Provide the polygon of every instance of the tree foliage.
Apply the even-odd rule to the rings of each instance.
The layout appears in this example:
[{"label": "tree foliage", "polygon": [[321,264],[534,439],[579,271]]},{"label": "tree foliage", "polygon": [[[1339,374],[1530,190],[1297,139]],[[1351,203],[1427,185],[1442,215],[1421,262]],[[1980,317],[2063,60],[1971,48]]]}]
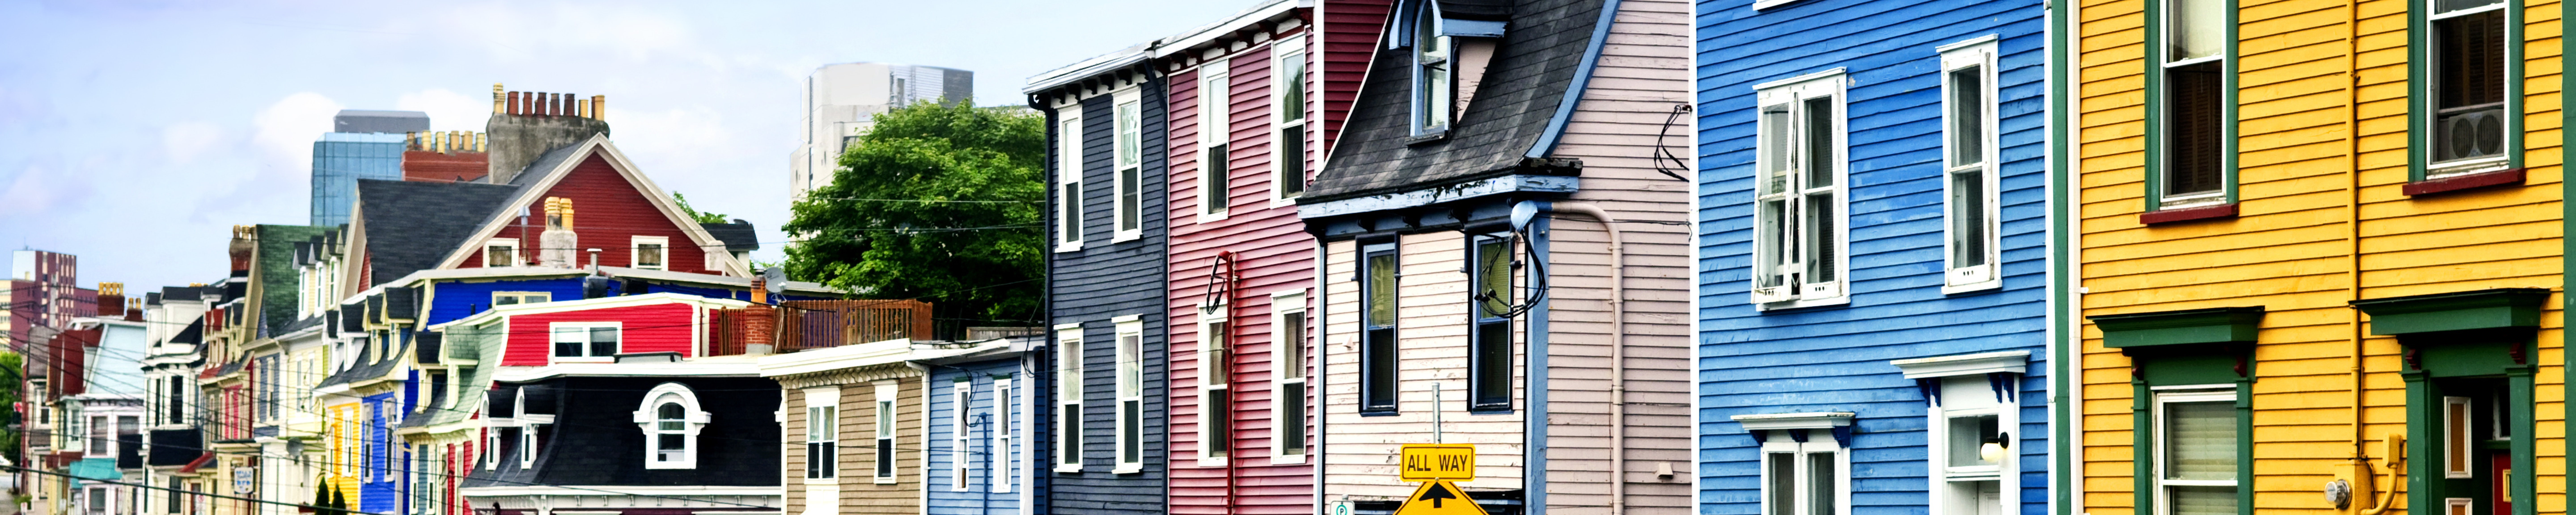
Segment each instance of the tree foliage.
[{"label": "tree foliage", "polygon": [[704,212],[696,210],[692,207],[681,193],[674,191],[672,195],[675,202],[680,209],[695,222],[703,224],[721,224],[730,223],[726,215],[710,212]]},{"label": "tree foliage", "polygon": [[947,106],[925,102],[875,115],[875,126],[844,151],[831,184],[814,190],[792,207],[793,219],[783,229],[804,239],[789,246],[787,266],[790,277],[818,282],[878,298],[914,298],[936,303],[941,317],[968,319],[964,325],[1017,325],[1037,323],[1043,290],[1041,211],[1044,187],[1040,179],[1046,141],[1041,117],[1030,111],[975,108],[969,103]]}]

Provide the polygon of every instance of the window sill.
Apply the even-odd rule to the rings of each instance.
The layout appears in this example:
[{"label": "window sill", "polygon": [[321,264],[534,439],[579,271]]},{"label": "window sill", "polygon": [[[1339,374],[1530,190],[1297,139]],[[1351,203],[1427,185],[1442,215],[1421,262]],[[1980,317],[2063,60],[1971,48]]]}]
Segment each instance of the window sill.
[{"label": "window sill", "polygon": [[2140,224],[2151,225],[2226,218],[2238,217],[2238,204],[2233,202],[2220,204],[2185,208],[2166,209],[2144,213],[2139,216]]},{"label": "window sill", "polygon": [[1085,471],[1083,465],[1073,464],[1067,465],[1058,465],[1052,470],[1057,473],[1081,473]]},{"label": "window sill", "polygon": [[1999,290],[2002,285],[2002,281],[1997,279],[1962,285],[1944,285],[1940,291],[1945,295],[1954,295],[1980,293],[1995,291]]},{"label": "window sill", "polygon": [[1445,141],[1449,135],[1449,131],[1445,129],[1441,130],[1408,137],[1402,140],[1403,144],[1410,146],[1423,145]]},{"label": "window sill", "polygon": [[1287,465],[1302,464],[1306,463],[1306,455],[1302,454],[1294,455],[1279,455],[1271,457],[1269,465]]},{"label": "window sill", "polygon": [[1402,414],[1399,411],[1387,410],[1385,411],[1365,411],[1359,412],[1360,416],[1367,417],[1394,416],[1398,416]]},{"label": "window sill", "polygon": [[1056,246],[1053,251],[1057,253],[1062,253],[1077,252],[1083,249],[1081,242],[1073,242],[1071,243],[1061,243]]},{"label": "window sill", "polygon": [[1204,467],[1221,467],[1228,466],[1229,458],[1225,457],[1210,457],[1208,458],[1201,458],[1197,460],[1197,466]]},{"label": "window sill", "polygon": [[1143,472],[1141,464],[1126,464],[1113,469],[1111,472],[1114,474],[1138,474]]},{"label": "window sill", "polygon": [[802,485],[838,485],[840,482],[838,478],[808,478],[803,480]]},{"label": "window sill", "polygon": [[1133,231],[1121,231],[1116,234],[1111,243],[1119,243],[1141,239],[1142,235],[1142,229]]},{"label": "window sill", "polygon": [[873,482],[876,484],[894,484],[898,483],[898,478],[892,477],[875,477]]},{"label": "window sill", "polygon": [[2410,196],[2419,196],[2505,185],[2520,185],[2525,183],[2526,175],[2526,168],[2510,168],[2502,170],[2465,174],[2441,178],[2410,182],[2403,186],[2403,194]]},{"label": "window sill", "polygon": [[1767,303],[1755,303],[1756,309],[1763,312],[1781,311],[1834,306],[1842,306],[1850,304],[1850,296],[1845,296],[1822,299],[1804,299]]}]

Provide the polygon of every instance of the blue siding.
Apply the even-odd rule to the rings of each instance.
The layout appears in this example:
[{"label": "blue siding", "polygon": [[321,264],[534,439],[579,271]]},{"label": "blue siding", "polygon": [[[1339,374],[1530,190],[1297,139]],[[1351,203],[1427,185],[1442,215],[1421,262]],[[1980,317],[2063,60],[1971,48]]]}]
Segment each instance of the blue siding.
[{"label": "blue siding", "polygon": [[[1021,451],[1030,419],[1026,375],[1021,373],[1017,358],[934,367],[930,380],[927,499],[930,514],[1012,515],[1019,512],[1019,497],[1026,489],[1034,466]],[[961,451],[955,439],[960,429],[954,422],[956,410],[955,393],[961,383],[967,385],[970,397],[966,410],[969,426],[964,428],[965,446]],[[995,406],[1008,406],[1015,434],[999,447],[995,446]],[[1006,401],[996,398],[996,379],[1010,378],[1015,399]],[[957,491],[952,466],[963,458],[967,472],[966,490]],[[1012,482],[1008,493],[996,493],[992,487],[993,476],[997,471]]]},{"label": "blue siding", "polygon": [[490,309],[492,305],[492,293],[502,291],[549,292],[555,301],[582,299],[581,278],[576,276],[543,279],[458,282],[436,282],[424,325],[435,325],[467,317]]},{"label": "blue siding", "polygon": [[[1849,477],[1854,515],[1916,515],[1927,511],[1926,399],[1890,360],[2013,350],[2029,350],[2032,362],[2019,383],[2019,427],[2004,429],[2016,435],[2021,514],[2046,513],[2045,276],[2045,11],[2038,0],[1906,1],[1806,0],[1754,12],[1748,0],[1707,0],[1697,4],[1700,280],[1699,427],[1700,514],[1749,515],[1760,512],[1758,445],[1731,415],[1839,411],[1856,413]],[[1840,67],[1849,72],[1848,117],[1850,305],[1764,313],[1749,304],[1753,216],[1755,84]],[[1949,296],[1941,292],[1944,231],[1938,45],[1989,35],[1998,36],[2002,290]]]},{"label": "blue siding", "polygon": [[369,426],[366,430],[367,460],[364,466],[374,469],[362,483],[353,502],[355,510],[378,513],[396,513],[402,500],[398,486],[408,478],[404,476],[403,463],[398,456],[388,454],[388,443],[392,439],[390,415],[401,407],[396,404],[394,392],[362,397],[362,402],[369,415]]},{"label": "blue siding", "polygon": [[[1085,243],[1079,252],[1048,252],[1050,324],[1081,323],[1087,368],[1084,378],[1084,473],[1046,474],[1043,489],[1032,490],[1054,514],[1166,514],[1165,426],[1166,300],[1166,222],[1165,88],[1159,77],[1148,77],[1140,87],[1142,144],[1142,238],[1113,242],[1113,96],[1105,93],[1082,99]],[[1113,317],[1141,314],[1143,342],[1142,472],[1126,474],[1111,473],[1116,463],[1115,328]],[[1049,227],[1062,209],[1056,205],[1055,181],[1049,180]],[[1051,410],[1040,410],[1039,424],[1051,424]],[[1044,370],[1052,371],[1053,361],[1043,359]],[[1061,162],[1050,155],[1051,168]]]}]

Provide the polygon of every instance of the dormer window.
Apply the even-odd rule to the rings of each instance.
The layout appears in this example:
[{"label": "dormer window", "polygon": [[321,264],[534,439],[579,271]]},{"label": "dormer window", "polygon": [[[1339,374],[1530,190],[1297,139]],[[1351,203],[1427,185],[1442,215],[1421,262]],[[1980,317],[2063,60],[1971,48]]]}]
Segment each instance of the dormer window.
[{"label": "dormer window", "polygon": [[1440,16],[1435,1],[1420,1],[1420,10],[1415,16],[1413,55],[1415,63],[1413,102],[1413,134],[1418,136],[1436,134],[1447,130],[1450,124],[1453,104],[1454,80],[1451,63],[1451,37],[1440,34]]},{"label": "dormer window", "polygon": [[632,419],[646,435],[645,461],[647,469],[695,469],[697,436],[709,420],[708,414],[701,410],[692,390],[680,383],[664,383],[647,392],[645,403],[632,413]]}]

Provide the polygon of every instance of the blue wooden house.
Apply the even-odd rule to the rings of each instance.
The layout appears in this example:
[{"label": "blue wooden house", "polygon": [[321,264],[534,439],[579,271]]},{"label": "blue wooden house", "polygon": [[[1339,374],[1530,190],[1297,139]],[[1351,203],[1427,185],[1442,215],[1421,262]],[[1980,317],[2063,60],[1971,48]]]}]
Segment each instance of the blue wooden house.
[{"label": "blue wooden house", "polygon": [[1036,428],[1051,454],[1048,479],[1028,493],[1055,514],[1166,514],[1165,446],[1166,282],[1166,87],[1164,77],[1149,65],[1147,45],[1139,45],[1037,75],[1024,89],[1032,107],[1046,114],[1049,135],[1047,292],[1051,333],[1041,394],[1049,399]]},{"label": "blue wooden house", "polygon": [[2047,507],[2045,178],[2046,12],[2038,0],[1992,0],[1896,4],[1855,0],[1718,0],[1698,5],[1699,364],[1700,514],[2041,515]]},{"label": "blue wooden house", "polygon": [[1009,515],[1034,512],[1025,499],[1031,479],[1051,473],[1042,453],[1028,452],[1031,416],[1038,405],[1030,389],[1033,369],[1026,352],[1044,343],[1044,337],[1017,337],[951,345],[963,354],[917,361],[928,368],[926,457],[926,513],[935,514]]}]

